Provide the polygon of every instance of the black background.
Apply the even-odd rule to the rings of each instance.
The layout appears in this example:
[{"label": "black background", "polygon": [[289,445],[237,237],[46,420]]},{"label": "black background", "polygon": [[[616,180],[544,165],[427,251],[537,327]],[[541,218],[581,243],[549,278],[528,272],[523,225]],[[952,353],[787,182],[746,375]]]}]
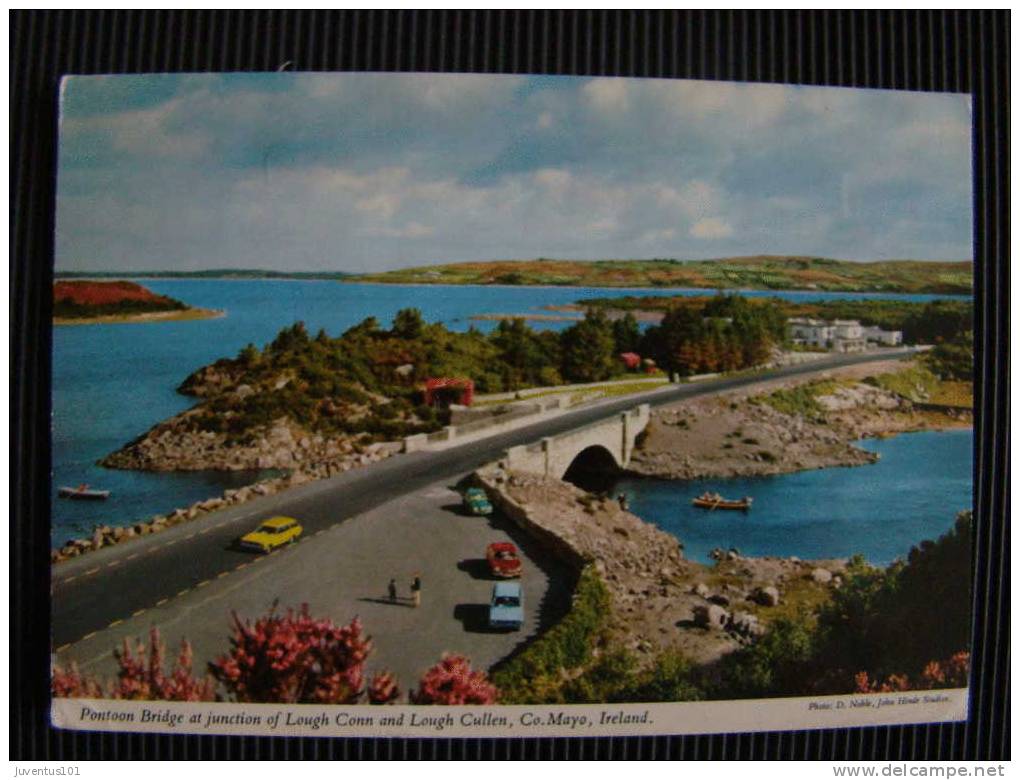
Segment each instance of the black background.
[{"label": "black background", "polygon": [[[278,12],[11,11],[11,235],[10,239],[11,369],[11,749],[11,759],[611,758],[758,759],[988,759],[1009,758],[1008,362],[1008,147],[1009,11],[921,11],[835,12],[450,11]],[[57,129],[57,85],[62,74],[275,70],[288,61],[291,71],[473,71],[725,79],[972,93],[974,126],[976,315],[977,319],[974,606],[970,716],[967,723],[726,735],[564,739],[367,739],[196,737],[67,732],[50,728],[48,717],[49,424],[50,328]]]}]

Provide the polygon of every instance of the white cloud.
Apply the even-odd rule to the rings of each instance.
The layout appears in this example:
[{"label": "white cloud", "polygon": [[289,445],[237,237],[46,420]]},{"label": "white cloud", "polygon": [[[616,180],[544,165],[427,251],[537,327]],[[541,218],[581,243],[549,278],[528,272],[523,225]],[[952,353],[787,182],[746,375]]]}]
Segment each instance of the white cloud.
[{"label": "white cloud", "polygon": [[700,256],[710,240],[713,255],[779,251],[845,257],[960,257],[970,253],[970,121],[965,98],[949,96],[646,79],[349,74],[246,75],[162,77],[161,90],[136,100],[117,78],[87,82],[109,112],[83,108],[63,116],[57,224],[57,268],[200,267],[210,259],[233,266],[377,269],[404,263],[540,256],[587,257]]},{"label": "white cloud", "polygon": [[708,217],[699,220],[690,227],[689,234],[695,238],[707,240],[729,238],[733,233],[733,229],[725,220],[715,217]]},{"label": "white cloud", "polygon": [[634,88],[634,82],[619,78],[598,78],[589,82],[584,86],[582,91],[589,104],[600,112],[618,114],[627,110],[630,104],[629,91]]}]

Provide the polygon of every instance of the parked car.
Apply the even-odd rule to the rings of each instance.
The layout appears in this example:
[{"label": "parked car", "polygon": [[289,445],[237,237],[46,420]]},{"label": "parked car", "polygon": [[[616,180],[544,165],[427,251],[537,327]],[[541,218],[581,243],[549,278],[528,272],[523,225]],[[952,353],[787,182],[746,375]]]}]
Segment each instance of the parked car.
[{"label": "parked car", "polygon": [[494,585],[491,598],[489,612],[489,627],[497,629],[519,630],[524,624],[524,607],[522,586],[519,582],[501,582]]},{"label": "parked car", "polygon": [[294,543],[304,530],[295,518],[277,516],[261,522],[263,523],[256,529],[240,538],[240,548],[268,553],[284,545]]},{"label": "parked car", "polygon": [[487,515],[492,514],[493,508],[484,490],[474,487],[466,490],[463,495],[463,505],[468,512],[473,515]]},{"label": "parked car", "polygon": [[518,556],[517,549],[511,542],[495,542],[488,545],[486,549],[486,559],[492,576],[502,578],[511,578],[520,577],[522,570],[522,564]]}]

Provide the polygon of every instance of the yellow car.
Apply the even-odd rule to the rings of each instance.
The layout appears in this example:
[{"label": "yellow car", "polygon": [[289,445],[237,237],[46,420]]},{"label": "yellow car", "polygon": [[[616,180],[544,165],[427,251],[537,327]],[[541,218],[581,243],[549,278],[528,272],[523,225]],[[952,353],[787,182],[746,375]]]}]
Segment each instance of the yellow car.
[{"label": "yellow car", "polygon": [[303,531],[302,527],[295,519],[282,516],[278,516],[264,521],[257,529],[247,534],[240,539],[241,548],[267,553],[286,544],[294,543]]}]

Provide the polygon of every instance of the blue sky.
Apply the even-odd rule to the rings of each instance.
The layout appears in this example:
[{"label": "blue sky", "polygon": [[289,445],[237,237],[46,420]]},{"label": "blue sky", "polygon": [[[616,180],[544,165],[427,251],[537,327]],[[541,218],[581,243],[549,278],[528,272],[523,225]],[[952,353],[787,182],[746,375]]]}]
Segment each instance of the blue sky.
[{"label": "blue sky", "polygon": [[972,258],[970,103],[968,96],[673,80],[421,74],[285,74],[98,76],[68,78],[63,85],[57,209],[56,270],[129,270],[233,268],[366,271],[447,262],[544,257],[576,259],[665,257],[691,259],[757,254],[804,254],[853,260]]}]

